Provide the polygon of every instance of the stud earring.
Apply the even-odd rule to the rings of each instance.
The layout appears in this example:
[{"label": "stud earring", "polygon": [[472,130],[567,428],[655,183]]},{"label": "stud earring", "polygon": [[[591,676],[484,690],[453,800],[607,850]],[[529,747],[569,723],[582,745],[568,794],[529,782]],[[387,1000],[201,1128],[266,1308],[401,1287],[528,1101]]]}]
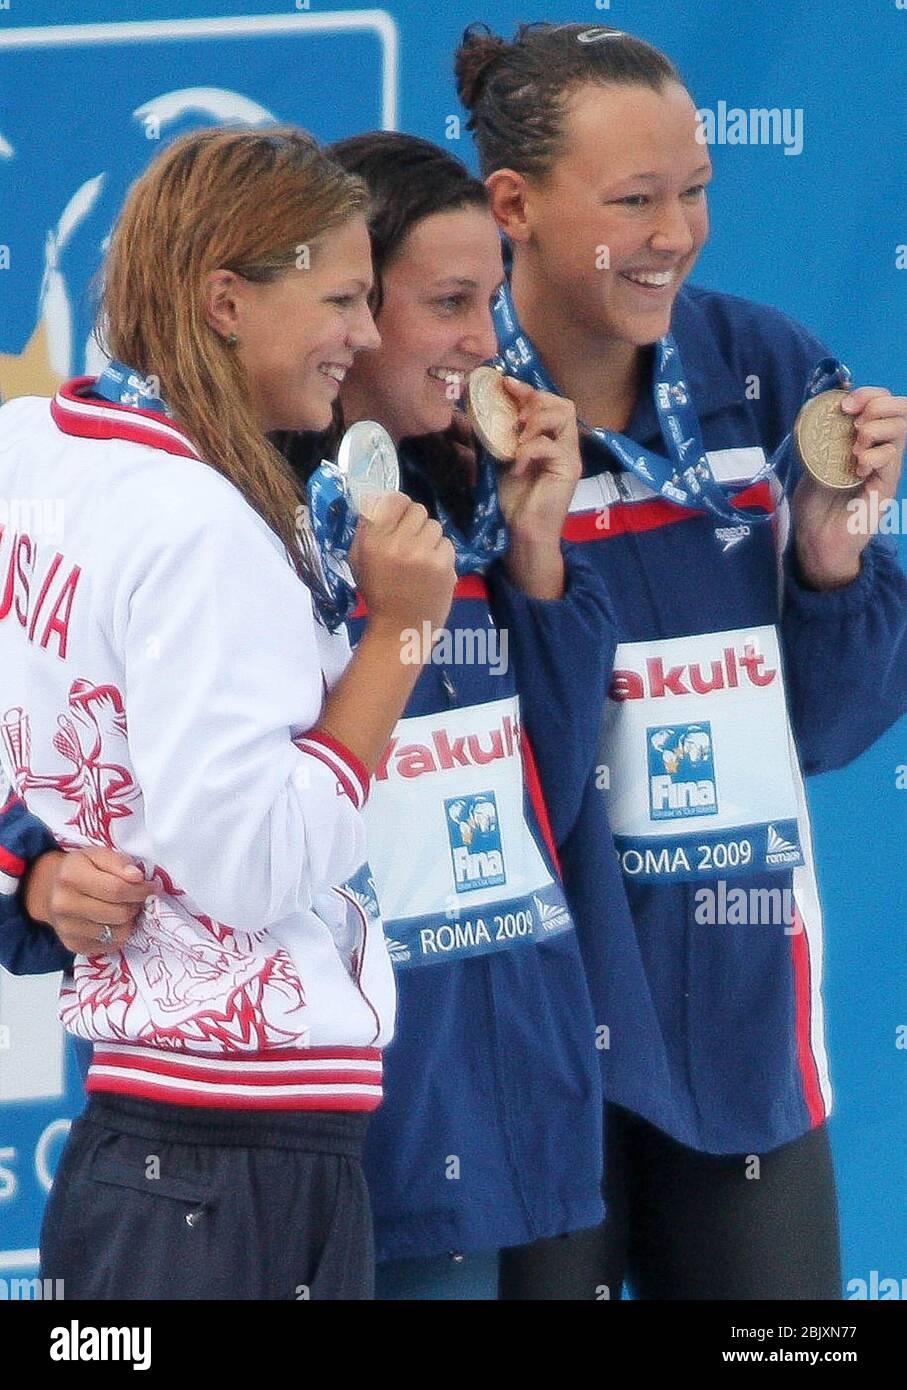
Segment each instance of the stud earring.
[{"label": "stud earring", "polygon": [[232,349],[238,347],[238,338],[235,332],[231,332],[225,340],[227,346]]}]

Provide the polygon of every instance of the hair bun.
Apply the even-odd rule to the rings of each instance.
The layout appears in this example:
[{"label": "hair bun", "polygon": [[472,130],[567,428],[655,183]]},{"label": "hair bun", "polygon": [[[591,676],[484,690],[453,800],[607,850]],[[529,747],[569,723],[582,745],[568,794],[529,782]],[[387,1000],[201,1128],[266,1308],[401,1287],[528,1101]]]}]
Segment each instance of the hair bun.
[{"label": "hair bun", "polygon": [[464,33],[462,41],[455,54],[454,69],[459,98],[466,109],[472,111],[480,100],[492,69],[512,46],[508,41],[494,34],[486,24],[476,23],[468,26]]}]

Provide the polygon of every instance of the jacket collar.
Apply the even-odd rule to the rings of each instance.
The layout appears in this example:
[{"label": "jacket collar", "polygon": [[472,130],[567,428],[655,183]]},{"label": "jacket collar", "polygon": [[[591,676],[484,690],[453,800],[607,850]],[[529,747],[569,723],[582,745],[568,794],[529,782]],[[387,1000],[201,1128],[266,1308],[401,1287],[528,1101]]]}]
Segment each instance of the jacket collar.
[{"label": "jacket collar", "polygon": [[157,412],[122,405],[91,397],[90,392],[97,378],[86,376],[72,379],[61,386],[50,404],[51,415],[58,429],[68,435],[101,440],[119,439],[147,445],[174,455],[202,459],[200,455],[185,433],[176,425]]}]

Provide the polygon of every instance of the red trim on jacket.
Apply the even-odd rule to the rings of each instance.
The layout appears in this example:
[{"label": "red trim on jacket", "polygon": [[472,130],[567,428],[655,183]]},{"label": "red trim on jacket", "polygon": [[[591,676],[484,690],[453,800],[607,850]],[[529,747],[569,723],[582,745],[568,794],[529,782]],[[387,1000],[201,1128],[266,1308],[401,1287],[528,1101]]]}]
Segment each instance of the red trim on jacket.
[{"label": "red trim on jacket", "polygon": [[[489,600],[489,590],[484,576],[477,574],[468,574],[457,578],[453,595],[453,601],[464,599],[478,599]],[[357,602],[350,618],[361,618],[367,616],[368,610],[361,596],[357,595]]]},{"label": "red trim on jacket", "polygon": [[813,1128],[826,1119],[826,1111],[821,1089],[816,1061],[812,1049],[811,1031],[812,1013],[812,994],[811,965],[808,941],[803,921],[796,908],[793,915],[791,943],[795,1004],[795,1033],[799,1067],[803,1084],[804,1098]]},{"label": "red trim on jacket", "polygon": [[370,778],[366,765],[341,742],[323,731],[313,730],[292,740],[299,751],[317,759],[332,771],[338,780],[338,785],[357,809],[361,810],[367,800],[370,787]]},{"label": "red trim on jacket", "polygon": [[177,456],[199,458],[199,454],[180,427],[159,412],[148,411],[103,400],[89,400],[84,393],[94,387],[97,377],[84,376],[62,384],[50,405],[51,416],[59,429],[67,435],[100,440],[120,439],[153,447]]},{"label": "red trim on jacket", "polygon": [[[575,542],[584,542],[609,539],[622,534],[643,532],[709,514],[702,509],[685,508],[660,497],[638,502],[622,503],[567,515],[562,533],[564,540]],[[775,506],[769,482],[765,481],[747,488],[732,499],[735,506],[772,512]]]},{"label": "red trim on jacket", "polygon": [[137,1096],[200,1108],[219,1108],[245,1110],[295,1110],[370,1111],[378,1107],[382,1098],[383,1058],[379,1049],[350,1047],[274,1050],[266,1052],[201,1055],[178,1051],[165,1051],[136,1044],[97,1043],[94,1049],[85,1089],[92,1094],[112,1093]]},{"label": "red trim on jacket", "polygon": [[559,878],[561,874],[559,858],[551,827],[547,807],[530,740],[526,731],[522,728],[520,742],[523,765],[529,797],[545,843]]},{"label": "red trim on jacket", "polygon": [[27,867],[27,862],[19,857],[12,854],[0,844],[0,871],[4,872],[14,877],[20,878],[24,874]]}]

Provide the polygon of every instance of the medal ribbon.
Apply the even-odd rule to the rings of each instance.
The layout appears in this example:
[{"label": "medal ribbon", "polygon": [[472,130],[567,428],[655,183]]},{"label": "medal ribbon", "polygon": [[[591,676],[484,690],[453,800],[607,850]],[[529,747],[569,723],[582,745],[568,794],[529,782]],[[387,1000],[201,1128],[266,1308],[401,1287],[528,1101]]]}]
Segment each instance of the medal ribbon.
[{"label": "medal ribbon", "polygon": [[[584,427],[599,444],[656,493],[679,506],[697,511],[704,508],[723,523],[760,523],[771,519],[772,513],[737,509],[713,475],[705,450],[695,405],[691,398],[676,341],[670,333],[657,341],[655,368],[653,372],[653,399],[668,458],[648,450],[623,434],[603,428]],[[541,390],[560,394],[544,367],[537,350],[519,325],[509,285],[505,280],[492,305],[500,352],[496,361],[512,374]],[[804,401],[834,386],[850,386],[850,371],[834,358],[825,358],[817,365],[806,386]],[[789,432],[758,474],[744,484],[748,488],[771,474],[792,439]]]},{"label": "medal ribbon", "polygon": [[[301,550],[308,561],[307,579],[314,602],[326,626],[333,632],[345,620],[355,603],[355,583],[348,564],[348,555],[356,529],[357,515],[350,502],[342,475],[336,465],[325,461],[314,472],[307,486],[308,508],[300,508],[297,530]],[[153,382],[119,361],[111,360],[93,386],[92,394],[114,403],[137,409],[154,411],[169,416],[170,412]]]},{"label": "medal ribbon", "polygon": [[[347,619],[356,603],[356,584],[348,563],[349,552],[356,532],[358,515],[349,497],[344,477],[335,463],[323,460],[310,476],[307,485],[308,510],[298,528],[303,546],[314,570],[312,596],[321,618],[332,633]],[[314,545],[305,545],[313,537]]]},{"label": "medal ribbon", "polygon": [[170,416],[170,412],[153,382],[148,378],[117,360],[111,360],[91,388],[93,394],[114,403]]},{"label": "medal ribbon", "polygon": [[400,455],[401,472],[423,493],[427,492],[430,507],[455,550],[455,567],[457,575],[485,573],[494,561],[508,550],[509,535],[500,507],[497,486],[497,464],[484,450],[479,450],[477,459],[478,473],[474,496],[473,518],[467,533],[458,527],[442,501],[434,484],[417,462]]}]

